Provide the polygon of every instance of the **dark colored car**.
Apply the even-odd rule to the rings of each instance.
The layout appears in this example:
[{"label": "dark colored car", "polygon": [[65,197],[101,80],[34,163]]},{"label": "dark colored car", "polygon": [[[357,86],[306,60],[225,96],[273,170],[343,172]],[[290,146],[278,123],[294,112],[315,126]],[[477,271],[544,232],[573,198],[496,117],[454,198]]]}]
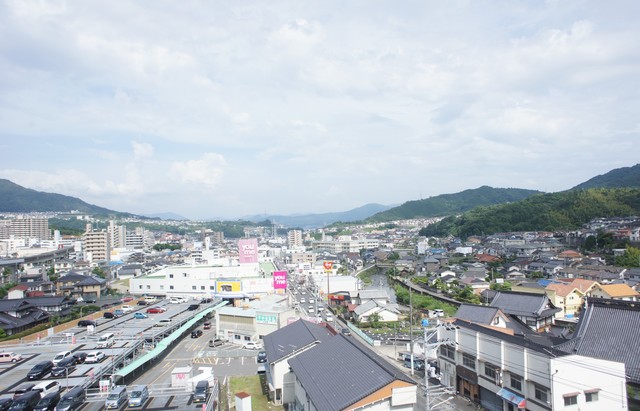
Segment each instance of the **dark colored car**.
[{"label": "dark colored car", "polygon": [[351,334],[351,330],[348,328],[342,328],[341,333],[342,331],[342,334],[346,336],[350,336]]},{"label": "dark colored car", "polygon": [[260,351],[257,356],[257,362],[259,363],[263,363],[267,362],[267,353],[264,351]]},{"label": "dark colored car", "polygon": [[78,322],[78,326],[80,327],[95,326],[93,327],[97,326],[97,322],[94,320],[79,320]]},{"label": "dark colored car", "polygon": [[142,306],[146,306],[147,304],[148,303],[144,300],[139,300],[137,303],[137,305]]},{"label": "dark colored car", "polygon": [[212,298],[202,298],[200,301],[200,303],[211,303],[213,301]]},{"label": "dark colored car", "polygon": [[191,304],[193,305],[189,305],[188,310],[190,311],[194,311],[198,309],[199,309],[200,305],[198,304]]},{"label": "dark colored car", "polygon": [[197,338],[203,335],[203,331],[199,329],[195,330],[194,329],[191,333],[191,338]]},{"label": "dark colored car", "polygon": [[59,392],[55,393],[51,393],[46,395],[42,398],[40,400],[34,408],[34,411],[54,411],[56,406],[60,400],[61,396]]},{"label": "dark colored car", "polygon": [[111,319],[115,318],[115,316],[113,312],[104,312],[103,315],[103,317],[107,319]]},{"label": "dark colored car", "polygon": [[87,354],[88,353],[80,351],[72,354],[72,356],[76,359],[76,363],[79,364],[84,363],[86,358]]},{"label": "dark colored car", "polygon": [[205,323],[204,321],[203,327],[205,330],[210,329],[211,329],[212,325],[210,321],[206,321]]},{"label": "dark colored car", "polygon": [[37,405],[41,398],[39,391],[29,391],[14,399],[12,404],[9,410],[14,411],[33,411],[35,406]]},{"label": "dark colored car", "polygon": [[0,411],[4,411],[8,410],[12,403],[13,403],[13,399],[11,398],[5,397],[7,398],[1,398],[0,401]]},{"label": "dark colored car", "polygon": [[48,374],[49,374],[53,367],[53,361],[44,361],[37,364],[28,372],[27,377],[30,380],[36,380],[41,379]]},{"label": "dark colored car", "polygon": [[51,375],[54,377],[64,377],[75,370],[76,358],[72,356],[60,361],[51,371]]}]

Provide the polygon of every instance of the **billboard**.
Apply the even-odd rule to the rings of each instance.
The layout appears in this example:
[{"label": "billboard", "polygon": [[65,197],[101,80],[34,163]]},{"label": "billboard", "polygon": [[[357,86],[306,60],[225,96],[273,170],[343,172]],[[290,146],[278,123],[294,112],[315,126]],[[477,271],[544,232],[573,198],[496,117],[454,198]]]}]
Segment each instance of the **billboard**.
[{"label": "billboard", "polygon": [[217,281],[216,282],[216,292],[220,293],[221,292],[237,292],[241,291],[241,281],[239,280],[219,280]]},{"label": "billboard", "polygon": [[273,274],[273,285],[275,290],[287,289],[287,271],[274,271]]},{"label": "billboard", "polygon": [[258,263],[258,243],[256,238],[251,238],[249,239],[242,239],[238,240],[239,263]]}]

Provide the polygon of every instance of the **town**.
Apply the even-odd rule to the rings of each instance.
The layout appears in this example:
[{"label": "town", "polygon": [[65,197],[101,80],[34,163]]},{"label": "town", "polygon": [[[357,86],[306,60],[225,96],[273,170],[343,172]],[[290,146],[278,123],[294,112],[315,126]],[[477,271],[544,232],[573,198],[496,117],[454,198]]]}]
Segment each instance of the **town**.
[{"label": "town", "polygon": [[[185,404],[204,403],[210,409],[230,403],[229,390],[218,368],[220,358],[231,362],[249,359],[253,366],[238,372],[261,380],[263,401],[272,409],[300,410],[385,409],[391,410],[446,409],[472,405],[489,410],[640,409],[640,367],[637,346],[640,335],[640,267],[640,218],[595,219],[578,230],[563,232],[509,232],[459,238],[422,237],[419,231],[435,219],[402,220],[386,223],[296,230],[274,224],[245,227],[241,238],[226,238],[224,232],[204,229],[198,223],[156,220],[100,220],[88,215],[73,215],[87,227],[82,235],[63,235],[49,228],[49,215],[6,215],[0,222],[1,279],[0,324],[4,356],[11,367],[0,369],[3,380],[56,383],[56,389],[36,400],[64,399],[72,391],[83,410],[102,405],[116,392],[112,408],[165,403],[167,395],[181,393]],[[176,361],[165,388],[140,381],[159,361],[168,362],[170,350],[185,335],[202,342],[184,365]],[[1,396],[13,400],[20,385],[3,383]],[[30,376],[51,351],[48,370]],[[248,394],[234,393],[237,407]],[[189,227],[178,234],[169,226]],[[73,356],[87,350],[81,362]],[[61,358],[53,358],[58,351],[69,352]]]}]

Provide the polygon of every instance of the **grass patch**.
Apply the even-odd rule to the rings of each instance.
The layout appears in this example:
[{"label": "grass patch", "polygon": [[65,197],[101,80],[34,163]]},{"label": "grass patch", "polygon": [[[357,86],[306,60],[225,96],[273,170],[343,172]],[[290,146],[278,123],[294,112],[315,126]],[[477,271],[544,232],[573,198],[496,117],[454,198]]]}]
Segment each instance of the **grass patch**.
[{"label": "grass patch", "polygon": [[253,376],[234,376],[229,378],[230,390],[232,405],[235,401],[235,394],[241,392],[245,392],[251,395],[252,410],[275,410],[280,411],[285,409],[281,406],[273,405],[268,401],[268,396],[263,394],[259,375]]}]

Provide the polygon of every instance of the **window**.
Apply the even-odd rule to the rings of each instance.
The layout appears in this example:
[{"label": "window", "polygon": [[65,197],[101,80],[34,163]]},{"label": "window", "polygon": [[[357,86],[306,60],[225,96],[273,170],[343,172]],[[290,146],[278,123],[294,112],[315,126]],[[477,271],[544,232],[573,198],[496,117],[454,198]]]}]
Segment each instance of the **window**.
[{"label": "window", "polygon": [[164,285],[160,285],[160,290],[164,290]]},{"label": "window", "polygon": [[484,375],[490,378],[495,382],[497,382],[498,371],[498,367],[494,365],[489,363],[485,363],[484,366]]},{"label": "window", "polygon": [[173,274],[169,274],[169,278],[174,278],[174,275]]},{"label": "window", "polygon": [[570,395],[565,395],[564,398],[564,404],[565,406],[576,405],[577,403],[577,394],[574,394]]},{"label": "window", "polygon": [[510,377],[510,387],[518,391],[522,391],[522,377],[517,375],[511,374]]},{"label": "window", "polygon": [[537,384],[534,384],[535,390],[535,398],[540,401],[546,403],[548,400],[548,389],[545,387],[541,386]]},{"label": "window", "polygon": [[585,391],[585,401],[588,402],[593,402],[598,401],[598,392],[597,390],[594,390],[590,391]]},{"label": "window", "polygon": [[215,286],[210,286],[210,290],[215,290]]},{"label": "window", "polygon": [[150,290],[150,285],[147,285],[146,288],[148,290]]},{"label": "window", "polygon": [[493,321],[494,324],[497,325],[500,323],[500,318],[497,316],[496,316]]},{"label": "window", "polygon": [[201,290],[205,290],[205,286],[201,286]]},{"label": "window", "polygon": [[173,287],[175,286],[171,285],[169,286],[170,290],[173,290],[175,288]]},{"label": "window", "polygon": [[455,350],[453,347],[446,345],[442,345],[440,348],[441,355],[448,358],[453,359],[455,359]]},{"label": "window", "polygon": [[469,368],[474,369],[475,369],[475,360],[476,360],[475,356],[474,356],[464,353],[463,356],[463,365]]},{"label": "window", "polygon": [[139,285],[139,289],[142,289],[143,288],[142,285]]},{"label": "window", "polygon": [[183,277],[188,277],[188,274],[187,273],[183,273]]},{"label": "window", "polygon": [[192,290],[196,290],[197,288],[194,284],[192,287]]}]

